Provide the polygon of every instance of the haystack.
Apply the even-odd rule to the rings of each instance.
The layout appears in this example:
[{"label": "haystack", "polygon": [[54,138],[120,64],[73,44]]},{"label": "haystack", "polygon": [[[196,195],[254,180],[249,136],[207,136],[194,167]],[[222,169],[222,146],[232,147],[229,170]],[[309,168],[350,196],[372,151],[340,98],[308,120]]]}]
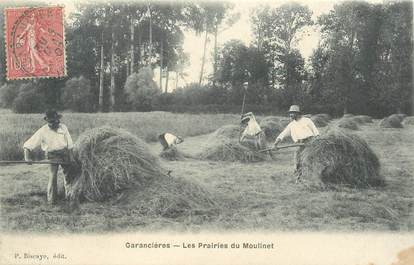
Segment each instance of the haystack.
[{"label": "haystack", "polygon": [[213,138],[222,137],[235,138],[239,139],[240,135],[240,131],[241,129],[239,125],[235,125],[231,124],[229,125],[225,125],[216,130],[213,134],[212,133]]},{"label": "haystack", "polygon": [[329,131],[325,134],[317,138],[306,147],[300,156],[302,177],[306,180],[317,180],[327,184],[346,184],[355,187],[362,187],[373,186],[382,184],[384,180],[379,173],[380,165],[378,158],[363,139],[355,135],[339,129]]},{"label": "haystack", "polygon": [[357,123],[351,118],[342,118],[337,121],[336,120],[335,126],[338,127],[347,129],[352,130],[359,130],[359,127]]},{"label": "haystack", "polygon": [[371,117],[367,115],[356,115],[358,116],[354,116],[352,119],[359,124],[371,123],[373,122]]},{"label": "haystack", "polygon": [[393,118],[395,117],[399,119],[401,123],[405,118],[406,117],[408,116],[405,114],[391,114],[393,115],[388,116]]},{"label": "haystack", "polygon": [[237,139],[233,139],[226,137],[219,137],[210,140],[208,144],[205,148],[198,156],[202,159],[217,161],[229,161],[236,162],[234,161],[247,162],[257,162],[266,160],[266,156],[264,153],[260,153],[254,150],[239,143]]},{"label": "haystack", "polygon": [[180,161],[185,159],[185,155],[180,151],[178,150],[176,146],[173,146],[169,148],[160,152],[160,157],[166,160],[173,161]]},{"label": "haystack", "polygon": [[71,197],[75,199],[81,196],[92,201],[98,201],[107,199],[113,196],[119,191],[131,185],[143,185],[155,177],[164,176],[166,172],[160,165],[159,160],[155,155],[151,153],[146,143],[137,137],[126,131],[121,129],[116,129],[109,127],[101,127],[88,130],[80,135],[74,147],[74,154],[80,169],[80,174],[73,184],[70,190]]},{"label": "haystack", "polygon": [[284,128],[292,121],[288,118],[283,118],[279,120],[280,127],[281,126]]},{"label": "haystack", "polygon": [[82,198],[91,201],[100,201],[109,200],[113,203],[118,203],[124,207],[135,209],[138,213],[150,215],[160,215],[164,217],[175,218],[185,215],[193,214],[197,211],[208,211],[216,209],[217,204],[208,190],[200,184],[177,177],[168,175],[166,170],[161,167],[158,158],[151,153],[146,143],[137,137],[124,130],[107,127],[102,127],[86,131],[79,136],[74,148],[74,154],[81,172],[69,189],[70,199],[75,200]]},{"label": "haystack", "polygon": [[410,116],[406,117],[403,121],[403,125],[414,125],[414,116]]},{"label": "haystack", "polygon": [[403,128],[403,126],[401,123],[400,117],[394,114],[381,120],[379,125],[383,128]]},{"label": "haystack", "polygon": [[311,117],[311,121],[312,120],[316,127],[323,127],[327,126],[329,121],[325,116],[320,114],[316,114]]}]

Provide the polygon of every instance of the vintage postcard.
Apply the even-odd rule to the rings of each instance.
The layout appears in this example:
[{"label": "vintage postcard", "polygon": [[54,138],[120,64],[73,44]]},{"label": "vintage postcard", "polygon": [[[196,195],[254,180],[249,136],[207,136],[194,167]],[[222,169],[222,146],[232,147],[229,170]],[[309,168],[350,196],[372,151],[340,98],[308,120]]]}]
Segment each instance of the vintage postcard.
[{"label": "vintage postcard", "polygon": [[0,264],[178,264],[200,265],[231,264],[332,265],[414,265],[414,168],[413,1],[232,1],[38,0],[0,1],[0,152]]}]

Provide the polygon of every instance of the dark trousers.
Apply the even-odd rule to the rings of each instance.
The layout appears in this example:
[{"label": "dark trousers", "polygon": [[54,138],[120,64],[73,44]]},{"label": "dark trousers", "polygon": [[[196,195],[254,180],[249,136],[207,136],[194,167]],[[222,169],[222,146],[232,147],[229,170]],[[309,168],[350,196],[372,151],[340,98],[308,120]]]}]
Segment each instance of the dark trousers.
[{"label": "dark trousers", "polygon": [[[71,171],[71,164],[50,164],[50,175],[47,190],[47,199],[49,204],[55,204],[57,200],[58,192],[57,177],[59,166],[61,166],[63,170],[64,178],[64,183],[65,197],[67,197],[68,187],[71,183],[73,179],[72,178],[70,173]],[[46,154],[47,159],[54,161],[64,162],[69,163],[70,161],[68,150],[64,149],[66,150],[53,151]]]},{"label": "dark trousers", "polygon": [[294,157],[295,161],[295,172],[298,173],[300,172],[301,166],[301,157],[302,153],[304,150],[307,143],[309,143],[315,137],[313,136],[309,137],[308,138],[299,140],[298,143],[301,143],[306,144],[304,145],[299,147],[295,153]]}]

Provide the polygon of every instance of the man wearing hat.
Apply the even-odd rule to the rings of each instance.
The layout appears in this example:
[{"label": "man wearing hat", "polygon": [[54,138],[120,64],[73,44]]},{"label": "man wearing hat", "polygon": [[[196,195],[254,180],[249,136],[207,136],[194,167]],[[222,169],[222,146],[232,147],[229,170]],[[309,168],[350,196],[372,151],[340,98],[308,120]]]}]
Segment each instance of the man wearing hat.
[{"label": "man wearing hat", "polygon": [[[23,144],[25,161],[31,162],[30,152],[39,147],[44,151],[47,159],[54,161],[63,162],[60,165],[63,168],[64,178],[65,196],[67,191],[67,186],[71,181],[69,172],[71,168],[70,164],[74,161],[72,152],[73,142],[68,130],[64,124],[60,123],[60,119],[62,116],[53,110],[47,110],[44,119],[47,123],[34,133],[34,135]],[[57,200],[57,175],[60,164],[50,164],[50,174],[47,191],[47,199],[49,204],[55,204]]]},{"label": "man wearing hat", "polygon": [[[290,135],[292,139],[295,143],[301,143],[305,144],[312,140],[312,139],[320,134],[318,130],[311,119],[302,116],[300,109],[298,105],[292,105],[288,111],[291,121],[283,131],[279,135],[276,139],[274,143],[275,148],[277,149],[277,145],[287,136]],[[300,153],[304,150],[305,146],[300,146],[295,155],[295,173],[299,174],[300,166],[301,168]],[[300,176],[298,174],[298,179]]]}]

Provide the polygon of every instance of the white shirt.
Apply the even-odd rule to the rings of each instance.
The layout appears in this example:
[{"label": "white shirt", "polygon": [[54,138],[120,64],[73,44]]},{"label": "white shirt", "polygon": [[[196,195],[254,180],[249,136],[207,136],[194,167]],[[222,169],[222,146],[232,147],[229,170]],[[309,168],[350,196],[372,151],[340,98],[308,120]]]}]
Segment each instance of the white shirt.
[{"label": "white shirt", "polygon": [[165,133],[164,136],[164,138],[170,148],[173,145],[175,145],[179,143],[179,138],[174,135],[169,133]]},{"label": "white shirt", "polygon": [[242,141],[246,136],[255,136],[261,132],[262,131],[254,116],[251,116],[248,122],[247,126],[243,132],[241,138]]},{"label": "white shirt", "polygon": [[318,130],[314,124],[311,119],[305,117],[301,117],[298,121],[294,120],[289,123],[285,129],[281,132],[277,138],[281,140],[283,140],[286,136],[290,135],[294,142],[296,142],[299,140],[305,139],[312,136],[316,136],[320,134]]},{"label": "white shirt", "polygon": [[56,131],[49,128],[48,123],[39,129],[35,134],[24,143],[23,148],[27,149],[32,150],[40,146],[43,151],[48,152],[60,150],[67,148],[68,149],[73,149],[73,142],[71,137],[67,128],[64,124],[59,124],[59,128]]}]

